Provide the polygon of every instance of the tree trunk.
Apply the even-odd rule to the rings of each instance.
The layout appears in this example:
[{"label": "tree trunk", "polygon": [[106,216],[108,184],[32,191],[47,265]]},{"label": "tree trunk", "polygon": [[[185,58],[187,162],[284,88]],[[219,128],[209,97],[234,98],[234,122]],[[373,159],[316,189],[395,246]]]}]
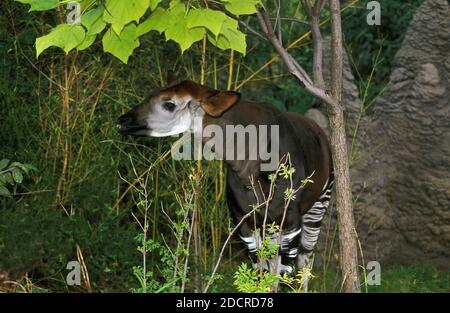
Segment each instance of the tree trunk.
[{"label": "tree trunk", "polygon": [[331,145],[336,186],[336,203],[339,227],[340,266],[343,277],[342,292],[361,292],[358,271],[357,248],[356,242],[357,238],[354,222],[352,201],[351,184],[349,170],[344,117],[341,103],[342,89],[342,72],[343,62],[342,39],[340,8],[339,0],[330,0],[331,22],[331,41],[332,57],[331,82],[332,95],[335,100],[337,105],[328,105],[327,107],[331,133]]},{"label": "tree trunk", "polygon": [[348,159],[343,112],[340,108],[336,109],[329,107],[328,112],[331,134],[331,145],[333,160],[333,164],[335,176],[336,202],[339,230],[339,236],[340,266],[343,278],[343,292],[361,292],[358,271],[356,232],[354,222],[352,202],[351,185],[348,164]]}]

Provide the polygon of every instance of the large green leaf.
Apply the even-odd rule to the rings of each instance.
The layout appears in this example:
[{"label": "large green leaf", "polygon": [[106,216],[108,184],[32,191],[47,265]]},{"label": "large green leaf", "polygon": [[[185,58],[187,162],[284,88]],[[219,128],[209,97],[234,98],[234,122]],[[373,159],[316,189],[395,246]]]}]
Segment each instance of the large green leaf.
[{"label": "large green leaf", "polygon": [[84,12],[92,8],[97,2],[97,0],[78,0],[76,1],[80,4],[81,12]]},{"label": "large green leaf", "polygon": [[119,35],[124,27],[124,26],[133,21],[138,23],[140,18],[144,15],[148,8],[150,4],[149,0],[106,0],[105,4],[105,8],[103,18],[105,21],[111,24],[114,31]]},{"label": "large green leaf", "polygon": [[206,33],[205,29],[200,27],[189,29],[187,26],[185,19],[182,19],[175,23],[165,31],[166,40],[173,40],[179,44],[181,49],[182,53],[186,50],[191,47],[192,44],[198,41],[202,40]]},{"label": "large green leaf", "polygon": [[219,38],[218,46],[220,49],[221,47],[222,38],[226,38],[226,40],[228,40],[231,49],[241,53],[241,54],[245,55],[246,53],[246,49],[247,47],[245,34],[238,30],[231,30],[231,29],[218,36],[220,37]]},{"label": "large green leaf", "polygon": [[260,3],[260,0],[222,0],[222,2],[224,2],[226,10],[236,15],[245,15],[254,14],[256,11],[256,5]]},{"label": "large green leaf", "polygon": [[84,41],[85,35],[85,31],[83,27],[79,25],[67,24],[60,24],[51,30],[49,34],[43,36],[36,39],[36,53],[37,57],[46,49],[52,46],[60,47],[67,53],[78,46]]},{"label": "large green leaf", "polygon": [[210,35],[208,36],[208,40],[216,46],[222,50],[231,49],[241,53],[245,55],[247,46],[245,34],[241,32],[238,28],[238,22],[228,16],[223,24],[219,36],[216,38]]},{"label": "large green leaf", "polygon": [[88,48],[94,43],[97,36],[98,35],[88,35],[90,36],[86,36],[83,42],[78,46],[77,45],[77,50],[81,51],[86,49]]},{"label": "large green leaf", "polygon": [[218,36],[222,28],[222,26],[227,17],[224,13],[219,11],[208,9],[191,9],[188,14],[186,19],[187,21],[187,27],[191,28],[198,27],[205,27],[216,36]]},{"label": "large green leaf", "polygon": [[[184,4],[181,1],[177,0],[172,0],[170,3],[169,10],[168,10],[173,18],[185,18],[186,12],[186,8]],[[174,23],[178,22],[178,20],[174,20],[172,21],[166,21],[170,23]]]},{"label": "large green leaf", "polygon": [[102,40],[103,44],[103,48],[105,52],[108,52],[120,59],[123,63],[127,63],[130,56],[136,48],[140,45],[139,40],[137,36],[137,28],[135,24],[131,23],[124,27],[122,31],[119,35],[111,28],[106,32]]},{"label": "large green leaf", "polygon": [[103,19],[104,8],[101,4],[99,6],[95,8],[88,11],[81,16],[81,23],[87,30],[87,34],[88,36],[97,34],[101,32],[102,32],[106,25],[106,24]]},{"label": "large green leaf", "polygon": [[155,30],[161,33],[163,32],[179,21],[185,18],[186,9],[183,3],[178,0],[174,0],[170,2],[170,7],[166,10],[160,7],[156,8],[155,10],[145,21],[138,25],[138,35],[140,36],[152,30]]},{"label": "large green leaf", "polygon": [[28,4],[30,5],[30,10],[28,11],[42,11],[49,10],[55,8],[59,5],[59,0],[15,0],[21,3]]},{"label": "large green leaf", "polygon": [[152,11],[155,10],[155,9],[162,0],[150,0],[150,8]]},{"label": "large green leaf", "polygon": [[162,33],[173,23],[169,22],[172,21],[171,17],[170,12],[158,7],[145,21],[139,24],[137,28],[137,32],[138,36],[140,36],[152,30],[160,31],[158,32]]},{"label": "large green leaf", "polygon": [[179,44],[182,52],[189,48],[192,44],[202,39],[206,33],[205,27],[195,27],[189,28],[187,23],[186,12],[186,8],[184,4],[177,0],[175,0],[170,3],[169,9],[165,10],[159,7],[142,23],[137,27],[137,35],[140,36],[152,30],[156,30],[165,34],[166,40],[173,40]]},{"label": "large green leaf", "polygon": [[178,43],[180,46],[182,53],[187,49],[194,43],[200,40],[205,36],[206,32],[205,28],[199,27],[189,29],[187,25],[186,12],[186,8],[184,4],[178,0],[172,0],[169,7],[168,14],[166,18],[166,22],[168,25],[164,32],[165,34],[166,40],[172,40]]}]

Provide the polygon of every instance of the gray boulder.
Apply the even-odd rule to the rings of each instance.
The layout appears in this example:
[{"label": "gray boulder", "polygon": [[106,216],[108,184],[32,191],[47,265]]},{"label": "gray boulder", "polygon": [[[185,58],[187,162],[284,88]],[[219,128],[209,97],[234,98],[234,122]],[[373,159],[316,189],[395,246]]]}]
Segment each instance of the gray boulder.
[{"label": "gray boulder", "polygon": [[378,260],[385,263],[404,263],[427,262],[450,269],[450,127],[449,110],[450,88],[449,84],[450,62],[450,10],[447,0],[428,0],[423,3],[414,16],[401,47],[395,58],[395,65],[386,91],[374,105],[373,114],[363,119],[361,127],[365,130],[365,134],[359,138],[359,153],[352,167],[352,174],[354,194],[357,198],[355,212],[360,239],[363,244],[366,260]]}]

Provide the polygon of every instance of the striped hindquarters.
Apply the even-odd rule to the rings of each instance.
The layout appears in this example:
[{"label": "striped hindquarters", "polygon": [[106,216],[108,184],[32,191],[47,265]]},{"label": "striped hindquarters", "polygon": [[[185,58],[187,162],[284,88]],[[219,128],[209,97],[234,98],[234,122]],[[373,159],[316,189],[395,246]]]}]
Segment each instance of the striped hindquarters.
[{"label": "striped hindquarters", "polygon": [[319,198],[307,212],[303,215],[302,220],[302,228],[300,244],[301,250],[304,252],[311,252],[314,248],[317,242],[320,231],[321,224],[324,216],[328,208],[331,196],[333,186],[334,178],[332,173],[328,181],[328,182],[323,189],[321,196]]}]

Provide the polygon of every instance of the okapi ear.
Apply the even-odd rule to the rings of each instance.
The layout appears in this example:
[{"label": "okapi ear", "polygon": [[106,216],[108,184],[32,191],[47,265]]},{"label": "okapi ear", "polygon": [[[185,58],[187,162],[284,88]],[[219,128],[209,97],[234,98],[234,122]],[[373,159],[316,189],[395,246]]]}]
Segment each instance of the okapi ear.
[{"label": "okapi ear", "polygon": [[177,77],[176,76],[173,71],[169,70],[167,73],[167,86],[169,87],[175,85],[179,82]]},{"label": "okapi ear", "polygon": [[201,100],[201,106],[204,111],[209,115],[214,117],[218,117],[221,115],[233,105],[239,101],[241,94],[237,92],[231,91],[219,91],[205,99]]}]

